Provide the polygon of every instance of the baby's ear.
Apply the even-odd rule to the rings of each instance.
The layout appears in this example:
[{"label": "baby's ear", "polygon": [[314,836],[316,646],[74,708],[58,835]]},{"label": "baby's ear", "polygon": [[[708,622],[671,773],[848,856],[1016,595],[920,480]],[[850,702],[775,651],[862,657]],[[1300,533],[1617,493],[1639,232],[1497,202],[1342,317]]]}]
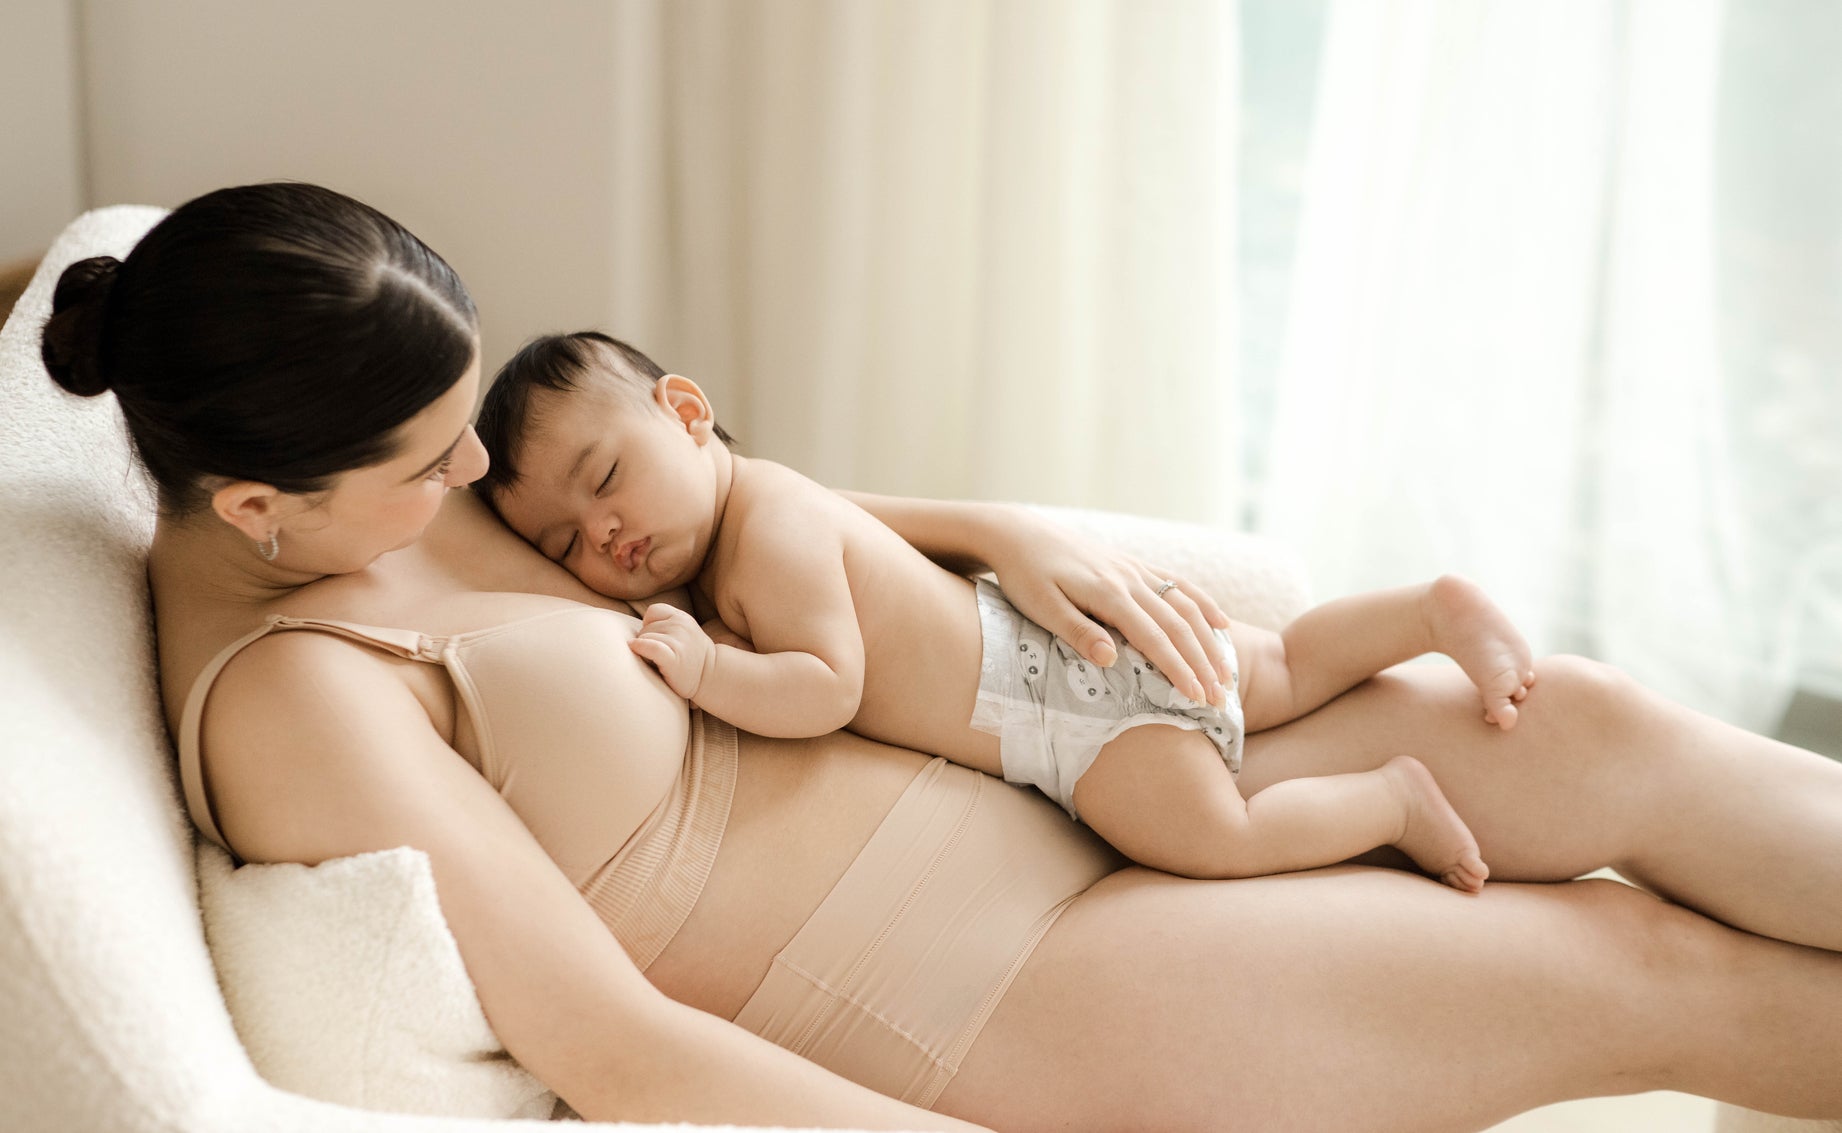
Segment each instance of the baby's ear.
[{"label": "baby's ear", "polygon": [[666,412],[679,421],[699,444],[703,444],[713,435],[714,411],[709,398],[694,381],[681,375],[669,374],[655,381],[654,398]]}]

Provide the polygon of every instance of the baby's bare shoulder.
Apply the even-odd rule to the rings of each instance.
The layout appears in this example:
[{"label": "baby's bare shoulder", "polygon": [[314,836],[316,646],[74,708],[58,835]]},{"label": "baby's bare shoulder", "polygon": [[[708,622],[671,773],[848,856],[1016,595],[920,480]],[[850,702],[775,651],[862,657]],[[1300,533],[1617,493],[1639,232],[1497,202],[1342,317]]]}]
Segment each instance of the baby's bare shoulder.
[{"label": "baby's bare shoulder", "polygon": [[813,506],[840,499],[827,488],[796,470],[775,462],[759,458],[738,458],[735,462],[735,489],[738,493],[757,498],[757,504],[803,504]]},{"label": "baby's bare shoulder", "polygon": [[786,571],[810,567],[816,557],[834,557],[847,539],[848,513],[837,505],[842,499],[793,469],[764,460],[750,459],[745,463],[738,459],[735,478],[726,504],[719,539],[706,567],[705,577],[719,586],[782,578]]},{"label": "baby's bare shoulder", "polygon": [[832,530],[841,534],[869,516],[830,490],[791,468],[766,460],[750,459],[745,464],[738,460],[736,479],[725,511],[724,526],[734,525],[737,535],[750,540],[815,539]]}]

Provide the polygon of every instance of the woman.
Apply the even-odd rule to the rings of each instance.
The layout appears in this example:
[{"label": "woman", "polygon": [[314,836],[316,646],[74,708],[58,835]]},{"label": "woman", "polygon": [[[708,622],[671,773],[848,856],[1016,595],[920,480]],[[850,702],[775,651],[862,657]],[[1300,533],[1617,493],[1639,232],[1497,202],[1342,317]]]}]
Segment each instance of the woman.
[{"label": "woman", "polygon": [[[1426,761],[1478,835],[1494,884],[1470,898],[1405,871],[1353,867],[1225,883],[1188,882],[1120,864],[1040,798],[846,733],[802,742],[733,737],[691,714],[622,646],[633,625],[513,537],[460,488],[484,470],[468,421],[480,379],[472,305],[445,262],[384,216],[322,188],[277,184],[225,190],[181,206],[123,260],[83,260],[61,278],[43,343],[51,374],[73,394],[115,393],[163,503],[150,560],[165,700],[195,821],[244,860],[309,862],[407,844],[430,854],[442,906],[488,1015],[508,1050],[587,1117],[914,1128],[1066,1126],[1469,1129],[1562,1097],[1674,1087],[1790,1114],[1842,1114],[1842,768],[1665,703],[1602,666],[1570,657],[1544,660],[1522,724],[1507,734],[1480,726],[1462,675],[1419,668],[1383,675],[1293,725],[1249,738],[1242,775],[1249,793],[1283,777],[1368,769],[1405,750]],[[1157,575],[1128,559],[1077,553],[1058,533],[999,508],[866,501],[928,553],[993,563],[1027,613],[1074,640],[1092,640],[1070,600],[1118,624],[1168,666],[1209,664],[1195,633],[1216,610],[1198,593],[1152,593]],[[1606,881],[1547,885],[1607,864],[1678,904]],[[932,1111],[863,1088],[819,1062]]]}]

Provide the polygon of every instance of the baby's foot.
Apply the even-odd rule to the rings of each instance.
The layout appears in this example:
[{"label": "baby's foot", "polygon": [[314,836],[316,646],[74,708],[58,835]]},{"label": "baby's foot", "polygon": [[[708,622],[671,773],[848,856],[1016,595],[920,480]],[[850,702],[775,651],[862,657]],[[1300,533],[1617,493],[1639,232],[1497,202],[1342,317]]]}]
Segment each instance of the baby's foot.
[{"label": "baby's foot", "polygon": [[1431,774],[1417,759],[1399,755],[1381,768],[1405,808],[1404,832],[1394,845],[1412,858],[1423,870],[1450,886],[1465,892],[1478,893],[1489,873],[1473,836],[1446,798]]},{"label": "baby's foot", "polygon": [[1519,712],[1517,705],[1524,699],[1535,679],[1529,645],[1504,614],[1475,583],[1456,575],[1446,575],[1431,584],[1423,605],[1435,649],[1453,658],[1478,688],[1483,699],[1485,720],[1507,730],[1515,725]]}]

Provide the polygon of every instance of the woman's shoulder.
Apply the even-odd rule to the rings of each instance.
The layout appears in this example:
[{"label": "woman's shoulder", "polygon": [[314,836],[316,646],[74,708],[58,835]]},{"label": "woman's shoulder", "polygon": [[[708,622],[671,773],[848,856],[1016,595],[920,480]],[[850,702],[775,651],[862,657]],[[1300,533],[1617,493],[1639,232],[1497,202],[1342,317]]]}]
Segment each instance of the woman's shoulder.
[{"label": "woman's shoulder", "polygon": [[348,792],[356,782],[386,773],[395,750],[440,742],[439,724],[412,685],[389,671],[387,658],[327,635],[316,633],[269,633],[244,645],[215,672],[205,670],[187,713],[180,740],[181,758],[198,760],[200,781],[209,783],[210,808],[236,852],[248,860],[304,860],[267,839],[272,827],[303,811],[302,793]]},{"label": "woman's shoulder", "polygon": [[312,734],[330,728],[354,732],[369,732],[404,709],[414,709],[421,727],[436,725],[415,687],[416,668],[387,652],[366,646],[363,640],[324,632],[274,632],[300,620],[287,619],[262,627],[266,632],[241,638],[231,644],[198,674],[188,698],[187,716],[196,720],[201,745],[215,751],[262,750],[264,736]]}]

